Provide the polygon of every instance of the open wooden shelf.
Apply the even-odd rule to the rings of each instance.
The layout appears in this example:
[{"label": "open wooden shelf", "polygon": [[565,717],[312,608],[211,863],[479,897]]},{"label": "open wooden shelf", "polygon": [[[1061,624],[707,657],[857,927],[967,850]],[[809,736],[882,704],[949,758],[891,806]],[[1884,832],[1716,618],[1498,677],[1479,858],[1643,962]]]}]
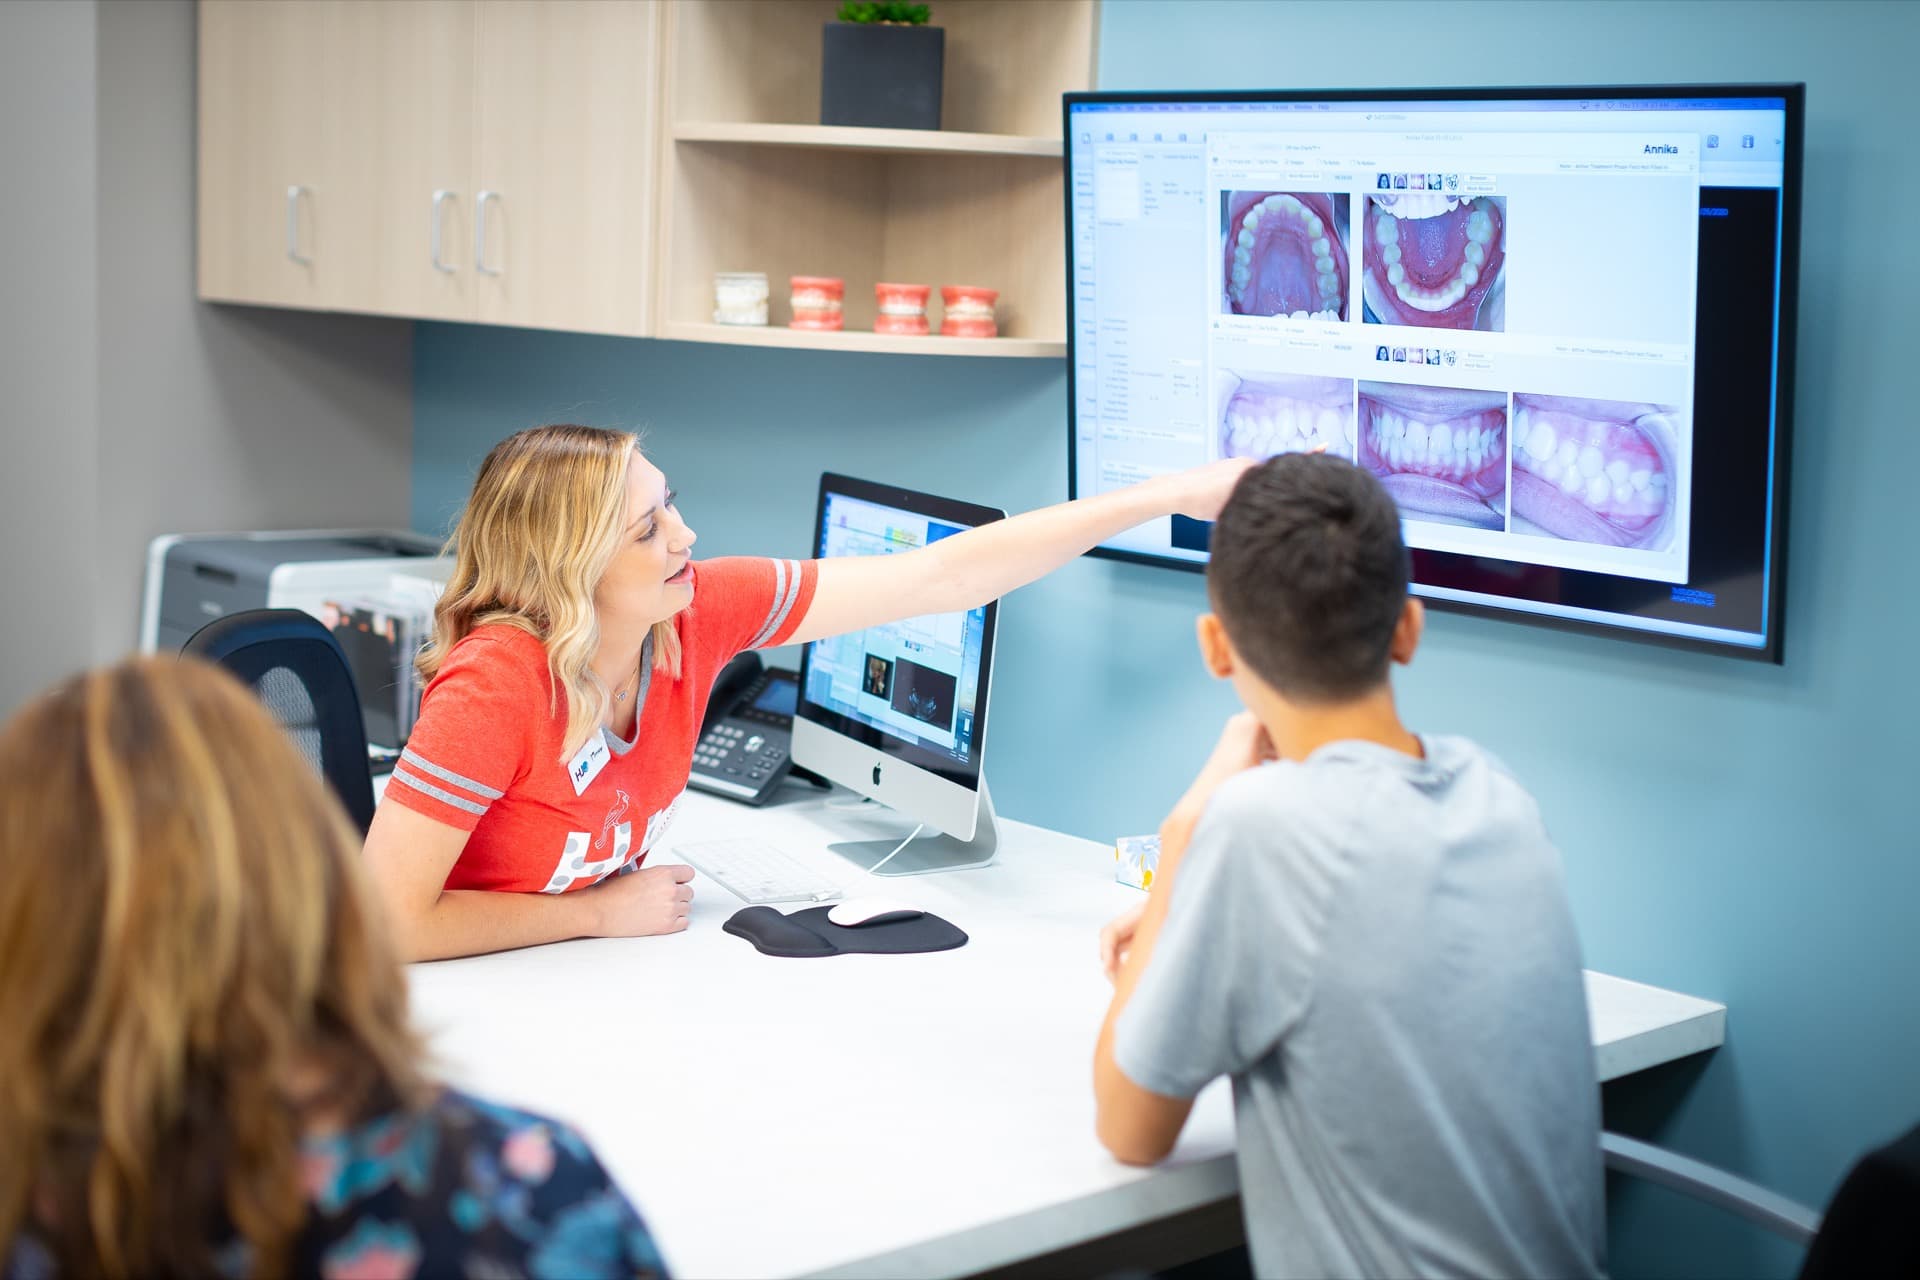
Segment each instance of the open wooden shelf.
[{"label": "open wooden shelf", "polygon": [[[834,0],[678,0],[664,8],[659,261],[655,274],[657,334],[669,339],[805,349],[1060,359],[1066,348],[1065,246],[1060,93],[1092,85],[1097,0],[945,0],[934,12],[946,33],[941,130],[868,129],[819,125],[822,29],[834,16]],[[998,339],[913,338],[872,334],[876,282],[927,284],[933,293],[929,319],[938,329],[941,286],[965,285],[999,290]],[[844,279],[846,330],[835,333],[788,329],[788,279],[795,274]],[[764,271],[770,287],[769,327],[740,327],[711,324],[716,272]]]},{"label": "open wooden shelf", "polygon": [[690,322],[670,322],[660,336],[667,339],[782,348],[977,357],[1062,358],[1065,354],[1065,341],[1003,337],[988,339],[880,334],[869,331],[820,331],[792,329],[784,326],[748,326]]},{"label": "open wooden shelf", "polygon": [[937,155],[948,154],[1018,156],[1060,160],[1064,152],[1060,138],[973,133],[942,130],[888,129],[773,123],[705,121],[677,123],[671,131],[676,142],[765,145],[818,150],[844,150],[877,153]]}]

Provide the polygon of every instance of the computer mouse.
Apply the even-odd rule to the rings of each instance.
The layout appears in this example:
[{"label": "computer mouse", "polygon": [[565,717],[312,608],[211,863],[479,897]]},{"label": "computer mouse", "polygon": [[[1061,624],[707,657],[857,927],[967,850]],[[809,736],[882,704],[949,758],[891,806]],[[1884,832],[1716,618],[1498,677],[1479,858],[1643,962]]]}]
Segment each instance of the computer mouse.
[{"label": "computer mouse", "polygon": [[879,898],[854,898],[841,902],[828,910],[827,917],[831,923],[845,927],[853,927],[911,919],[926,914],[922,909],[894,900]]}]

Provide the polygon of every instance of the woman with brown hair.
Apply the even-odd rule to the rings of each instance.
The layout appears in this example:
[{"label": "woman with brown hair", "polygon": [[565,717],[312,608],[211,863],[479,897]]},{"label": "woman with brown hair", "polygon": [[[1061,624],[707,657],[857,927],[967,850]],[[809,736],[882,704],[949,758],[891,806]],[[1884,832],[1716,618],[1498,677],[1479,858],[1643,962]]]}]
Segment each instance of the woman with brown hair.
[{"label": "woman with brown hair", "polygon": [[1212,520],[1250,459],[1230,460],[1002,520],[903,553],[800,561],[735,556],[693,561],[694,537],[664,476],[626,432],[560,424],[521,431],[488,453],[455,534],[456,562],[419,667],[428,681],[419,715],[366,839],[368,861],[408,959],[439,958],[587,936],[634,936],[682,931],[689,921],[691,868],[642,865],[676,812],[715,677],[739,651],[811,641],[901,619],[969,610],[1033,580],[1126,528],[1175,514]]},{"label": "woman with brown hair", "polygon": [[0,735],[0,1277],[309,1274],[633,1275],[661,1270],[643,1224],[577,1135],[559,1125],[435,1087],[421,1071],[421,1048],[408,1023],[406,986],[359,867],[358,839],[329,791],[248,692],[218,670],[190,661],[144,659],[74,678],[26,707]]}]

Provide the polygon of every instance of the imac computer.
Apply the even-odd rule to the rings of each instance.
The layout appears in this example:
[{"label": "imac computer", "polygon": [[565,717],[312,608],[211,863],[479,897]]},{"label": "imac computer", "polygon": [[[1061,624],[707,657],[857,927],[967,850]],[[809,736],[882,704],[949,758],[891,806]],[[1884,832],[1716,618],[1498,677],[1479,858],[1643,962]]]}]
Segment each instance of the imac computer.
[{"label": "imac computer", "polygon": [[[1508,88],[1068,94],[1064,105],[1069,318],[1069,484],[1074,497],[1222,457],[1325,449],[1374,473],[1400,506],[1416,594],[1449,608],[1779,662],[1791,418],[1804,85],[1755,84],[1610,88]],[[1175,516],[1113,536],[1095,554],[1191,570],[1205,566],[1210,525]]]},{"label": "imac computer", "polygon": [[[931,829],[903,844],[898,839],[837,844],[830,848],[862,867],[883,875],[909,875],[986,866],[994,857],[998,834],[982,768],[997,601],[972,610],[907,619],[805,644],[790,748],[794,762]],[[814,552],[820,558],[897,553],[919,549],[970,528],[1006,517],[1004,511],[827,473],[820,482]]]}]

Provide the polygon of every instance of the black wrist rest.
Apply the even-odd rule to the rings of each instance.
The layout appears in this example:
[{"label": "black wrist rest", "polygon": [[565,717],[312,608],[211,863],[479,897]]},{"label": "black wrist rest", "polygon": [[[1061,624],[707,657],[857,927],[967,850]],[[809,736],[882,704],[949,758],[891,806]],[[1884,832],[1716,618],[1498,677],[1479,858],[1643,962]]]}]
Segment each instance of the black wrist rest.
[{"label": "black wrist rest", "polygon": [[968,941],[966,933],[942,918],[928,913],[910,919],[847,927],[834,924],[827,918],[830,907],[813,907],[785,915],[765,905],[744,908],[725,921],[723,931],[744,938],[764,954],[793,957],[828,956],[842,954],[905,954],[941,951],[960,947]]}]

